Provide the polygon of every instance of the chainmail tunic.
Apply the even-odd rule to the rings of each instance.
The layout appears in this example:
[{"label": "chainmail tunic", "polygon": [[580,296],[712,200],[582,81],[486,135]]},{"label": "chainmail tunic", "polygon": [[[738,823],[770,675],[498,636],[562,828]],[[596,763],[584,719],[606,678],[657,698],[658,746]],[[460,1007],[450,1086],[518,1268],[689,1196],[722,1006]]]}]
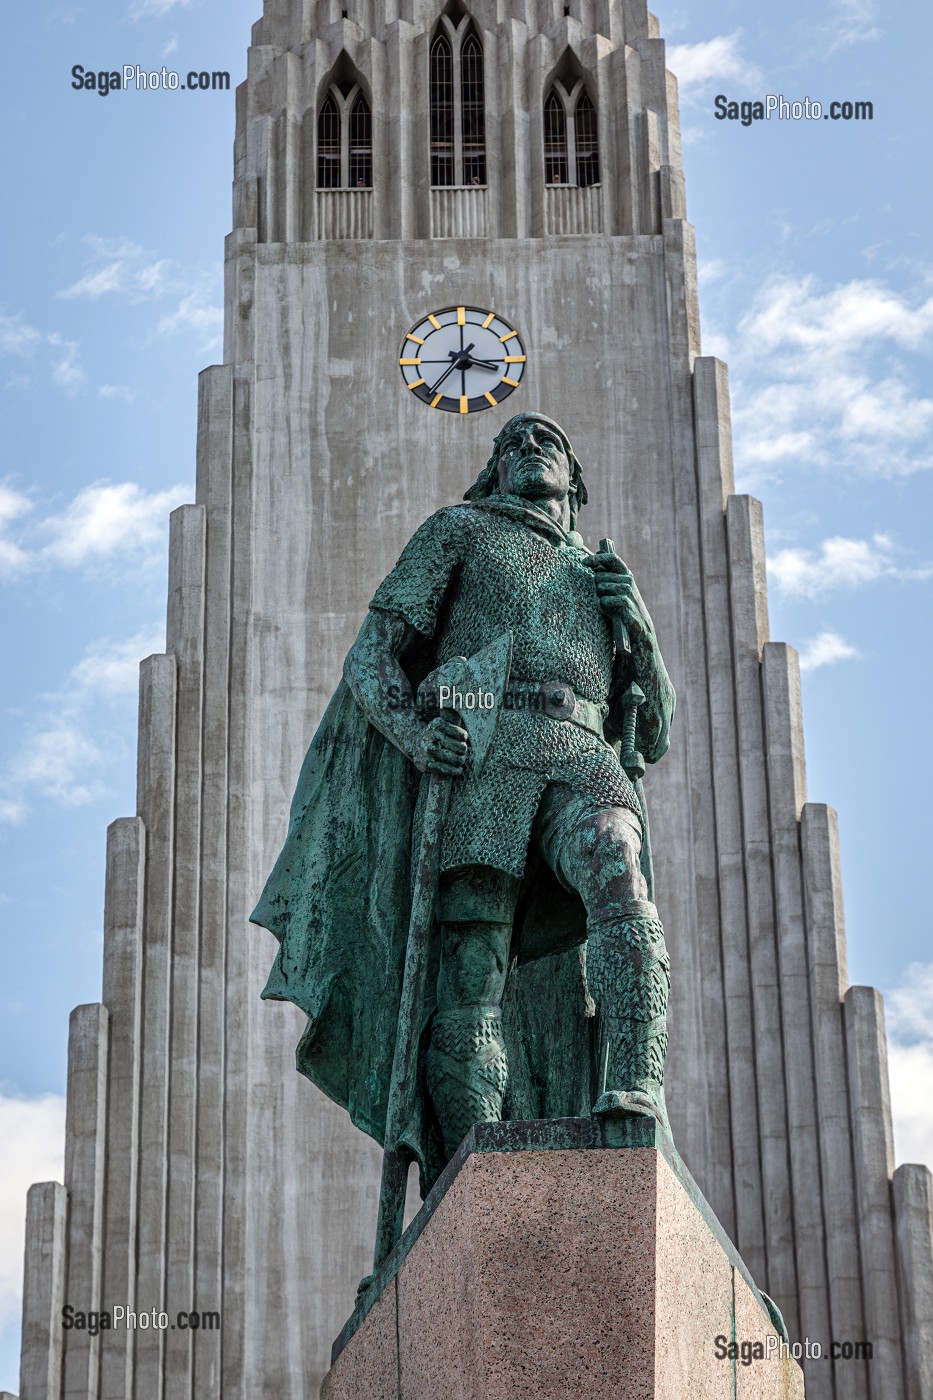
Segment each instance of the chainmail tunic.
[{"label": "chainmail tunic", "polygon": [[[614,652],[611,625],[599,606],[592,569],[585,564],[586,551],[569,543],[563,531],[540,512],[506,501],[442,508],[420,527],[373,598],[371,607],[399,615],[422,635],[435,639],[438,665],[455,656],[471,656],[510,629],[513,635],[511,680],[537,683],[563,681],[581,698],[605,705],[612,680]],[[614,751],[603,739],[578,725],[554,720],[545,714],[505,708],[500,713],[496,734],[481,775],[468,766],[462,778],[454,782],[443,842],[441,870],[472,864],[491,865],[519,877],[523,873],[533,823],[543,792],[550,782],[561,782],[601,804],[626,806],[641,818],[639,800]]]}]

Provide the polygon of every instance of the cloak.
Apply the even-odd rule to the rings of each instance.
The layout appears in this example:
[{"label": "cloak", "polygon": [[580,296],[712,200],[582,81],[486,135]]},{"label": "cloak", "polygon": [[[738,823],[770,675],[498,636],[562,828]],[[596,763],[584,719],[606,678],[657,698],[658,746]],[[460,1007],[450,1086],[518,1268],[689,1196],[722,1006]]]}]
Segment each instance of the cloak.
[{"label": "cloak", "polygon": [[[294,1002],[309,1018],[295,1055],[298,1070],[349,1113],[354,1124],[383,1145],[410,912],[413,851],[417,851],[416,805],[422,776],[410,761],[369,723],[343,680],[331,700],[304,762],[293,801],[287,838],[250,921],[269,929],[281,943],[262,998]],[[595,1064],[594,1009],[585,978],[585,913],[579,897],[565,890],[546,866],[539,864],[519,898],[512,958],[503,1003],[503,1027],[510,1077],[502,1118],[529,1120],[588,1116],[594,1098]],[[439,938],[433,940],[424,1020],[419,1034],[419,1094],[415,1118],[401,1134],[419,1167],[424,1195],[446,1164],[441,1137],[426,1090],[424,1072],[437,979]],[[646,825],[642,867],[651,875]]]}]

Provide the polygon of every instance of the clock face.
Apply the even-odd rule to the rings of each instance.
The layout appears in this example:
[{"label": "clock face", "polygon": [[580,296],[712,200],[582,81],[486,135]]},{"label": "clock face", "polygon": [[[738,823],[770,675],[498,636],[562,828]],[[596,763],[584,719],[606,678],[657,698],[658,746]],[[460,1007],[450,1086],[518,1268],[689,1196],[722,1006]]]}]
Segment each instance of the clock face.
[{"label": "clock face", "polygon": [[432,313],[413,327],[403,342],[399,362],[407,389],[428,406],[448,412],[465,414],[495,407],[519,386],[525,369],[526,355],[517,331],[496,313],[472,307],[458,306]]}]

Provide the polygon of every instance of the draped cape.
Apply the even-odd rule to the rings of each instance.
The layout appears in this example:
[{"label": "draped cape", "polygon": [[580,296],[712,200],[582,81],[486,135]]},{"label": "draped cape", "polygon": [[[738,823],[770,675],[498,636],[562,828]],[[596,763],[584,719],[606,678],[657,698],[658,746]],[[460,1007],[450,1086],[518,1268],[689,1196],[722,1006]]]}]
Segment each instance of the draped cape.
[{"label": "draped cape", "polygon": [[[305,759],[294,796],[287,839],[250,920],[272,932],[281,943],[262,998],[294,1002],[309,1018],[297,1050],[297,1068],[347,1111],[358,1127],[383,1145],[411,903],[417,801],[421,776],[408,759],[370,724],[342,680],[331,701]],[[584,906],[541,864],[520,897],[502,1016],[511,1077],[502,1116],[516,1120],[588,1115],[593,1100],[594,1066],[593,1005],[586,988]],[[419,1098],[414,1117],[401,1137],[419,1164],[423,1191],[429,1189],[444,1164],[441,1138],[424,1085],[424,1065],[434,1008],[439,955],[437,935],[432,940],[424,1021],[419,1030]]]}]

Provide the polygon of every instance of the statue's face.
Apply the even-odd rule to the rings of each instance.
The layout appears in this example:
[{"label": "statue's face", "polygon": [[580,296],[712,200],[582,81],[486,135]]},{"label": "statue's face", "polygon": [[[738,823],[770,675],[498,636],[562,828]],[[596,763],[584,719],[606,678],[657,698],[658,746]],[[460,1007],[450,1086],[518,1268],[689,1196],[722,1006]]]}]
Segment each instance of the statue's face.
[{"label": "statue's face", "polygon": [[566,498],[569,493],[571,481],[571,463],[563,441],[554,429],[537,419],[529,417],[518,420],[510,427],[499,449],[498,466],[499,490],[504,494],[534,499],[544,497],[557,499]]}]

